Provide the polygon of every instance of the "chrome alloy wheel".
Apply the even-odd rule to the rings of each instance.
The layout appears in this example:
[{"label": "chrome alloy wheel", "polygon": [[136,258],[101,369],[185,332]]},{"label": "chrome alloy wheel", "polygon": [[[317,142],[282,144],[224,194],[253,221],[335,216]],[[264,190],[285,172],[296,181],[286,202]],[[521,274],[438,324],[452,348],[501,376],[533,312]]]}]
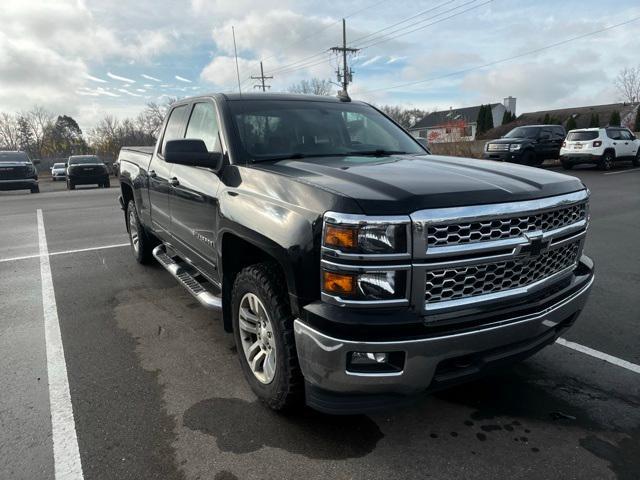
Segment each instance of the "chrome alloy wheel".
[{"label": "chrome alloy wheel", "polygon": [[134,209],[132,207],[129,211],[129,228],[130,238],[133,249],[137,255],[139,251],[139,235],[137,221]]},{"label": "chrome alloy wheel", "polygon": [[261,300],[254,293],[246,293],[241,300],[239,308],[239,333],[246,359],[251,370],[257,379],[264,384],[268,384],[273,381],[276,371],[276,345],[272,323]]}]

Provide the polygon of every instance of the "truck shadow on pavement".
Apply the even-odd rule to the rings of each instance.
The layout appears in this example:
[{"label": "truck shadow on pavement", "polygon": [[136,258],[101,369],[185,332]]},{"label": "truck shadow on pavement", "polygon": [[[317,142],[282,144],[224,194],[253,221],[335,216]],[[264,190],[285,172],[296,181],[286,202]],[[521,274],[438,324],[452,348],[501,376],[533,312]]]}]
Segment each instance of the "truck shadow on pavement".
[{"label": "truck shadow on pavement", "polygon": [[[378,443],[384,436],[375,422],[365,415],[343,416],[327,416],[308,409],[286,416],[271,411],[257,400],[250,402],[236,398],[211,398],[195,404],[184,413],[183,423],[186,427],[215,437],[220,450],[237,454],[242,454],[256,451],[264,447],[273,447],[315,459],[329,459],[338,460],[362,457],[373,451]],[[238,428],[240,424],[252,426],[251,435],[247,435],[246,429]]]}]

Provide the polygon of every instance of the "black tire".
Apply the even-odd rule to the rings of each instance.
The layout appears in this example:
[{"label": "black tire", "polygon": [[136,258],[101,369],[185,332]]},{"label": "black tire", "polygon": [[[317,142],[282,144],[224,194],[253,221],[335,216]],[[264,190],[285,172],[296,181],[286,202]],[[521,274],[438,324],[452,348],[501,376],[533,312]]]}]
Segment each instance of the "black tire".
[{"label": "black tire", "polygon": [[562,168],[565,170],[570,170],[573,168],[573,164],[570,163],[566,161],[561,161]]},{"label": "black tire", "polygon": [[603,155],[598,165],[599,169],[607,171],[612,169],[614,165],[615,157],[615,155],[610,151],[606,151]]},{"label": "black tire", "polygon": [[70,190],[75,190],[75,184],[71,181],[68,180],[67,183],[67,189]]},{"label": "black tire", "polygon": [[[134,201],[130,200],[127,205],[127,209],[125,213],[125,219],[133,254],[137,262],[141,264],[149,264],[153,258],[152,251],[158,243],[152,236],[148,234],[140,222]],[[134,235],[137,235],[137,247],[134,241]],[[134,230],[131,227],[131,222],[135,222]]]},{"label": "black tire", "polygon": [[529,166],[534,166],[538,165],[538,161],[534,152],[530,150],[526,150],[523,154],[520,161],[521,164]]},{"label": "black tire", "polygon": [[107,180],[104,184],[104,188],[110,188],[110,181],[108,178]]},{"label": "black tire", "polygon": [[31,188],[31,192],[32,194],[36,193],[40,193],[39,185],[35,185],[37,186]]},{"label": "black tire", "polygon": [[635,157],[633,158],[632,163],[634,167],[639,167],[640,165],[640,149],[639,149]]},{"label": "black tire", "polygon": [[[304,382],[299,365],[296,350],[293,327],[293,318],[282,272],[275,263],[267,262],[247,267],[238,274],[234,282],[232,293],[232,316],[234,336],[242,369],[246,379],[256,396],[271,409],[278,411],[292,410],[304,404]],[[275,342],[275,372],[270,383],[262,383],[252,371],[243,346],[242,334],[239,326],[240,304],[246,294],[253,294],[260,300],[268,315]]]}]

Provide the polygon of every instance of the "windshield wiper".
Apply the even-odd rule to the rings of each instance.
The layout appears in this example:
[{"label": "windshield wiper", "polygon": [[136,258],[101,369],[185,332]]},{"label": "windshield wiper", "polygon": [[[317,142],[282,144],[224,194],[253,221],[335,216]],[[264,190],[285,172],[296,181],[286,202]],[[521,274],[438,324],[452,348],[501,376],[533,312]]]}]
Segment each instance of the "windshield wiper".
[{"label": "windshield wiper", "polygon": [[375,150],[353,151],[348,153],[348,155],[372,156],[386,156],[402,154],[408,153],[404,151],[399,151],[380,149]]}]

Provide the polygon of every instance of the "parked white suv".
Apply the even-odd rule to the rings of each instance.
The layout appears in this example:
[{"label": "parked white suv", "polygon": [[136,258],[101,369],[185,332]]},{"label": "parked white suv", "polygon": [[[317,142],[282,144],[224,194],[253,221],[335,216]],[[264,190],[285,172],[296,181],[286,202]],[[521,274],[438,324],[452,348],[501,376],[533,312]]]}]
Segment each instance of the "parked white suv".
[{"label": "parked white suv", "polygon": [[640,142],[630,130],[620,127],[610,127],[606,128],[593,128],[573,130],[569,131],[560,151],[560,159],[564,169],[571,169],[575,164],[592,163],[597,164],[601,170],[610,170],[616,161],[631,160],[634,166],[640,166]]}]

